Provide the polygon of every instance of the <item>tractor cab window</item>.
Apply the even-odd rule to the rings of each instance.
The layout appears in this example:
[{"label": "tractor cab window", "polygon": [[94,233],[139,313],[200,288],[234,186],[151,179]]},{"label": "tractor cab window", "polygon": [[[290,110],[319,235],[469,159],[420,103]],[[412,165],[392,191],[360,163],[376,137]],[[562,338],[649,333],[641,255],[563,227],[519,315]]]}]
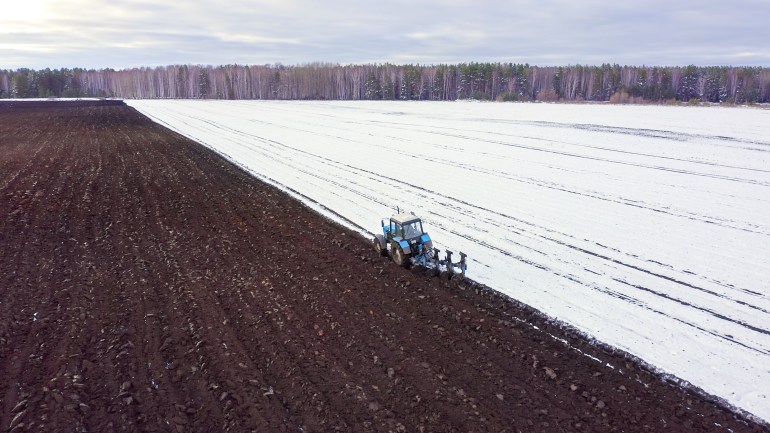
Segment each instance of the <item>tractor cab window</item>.
[{"label": "tractor cab window", "polygon": [[390,227],[390,231],[393,237],[403,237],[402,229],[401,225],[392,221],[391,222]]},{"label": "tractor cab window", "polygon": [[403,226],[403,237],[406,239],[410,239],[418,237],[423,234],[421,223],[419,220],[414,222],[410,223]]},{"label": "tractor cab window", "polygon": [[390,232],[393,237],[399,237],[405,239],[413,239],[418,237],[422,235],[423,233],[421,221],[417,220],[407,224],[401,224],[391,220],[390,225]]}]

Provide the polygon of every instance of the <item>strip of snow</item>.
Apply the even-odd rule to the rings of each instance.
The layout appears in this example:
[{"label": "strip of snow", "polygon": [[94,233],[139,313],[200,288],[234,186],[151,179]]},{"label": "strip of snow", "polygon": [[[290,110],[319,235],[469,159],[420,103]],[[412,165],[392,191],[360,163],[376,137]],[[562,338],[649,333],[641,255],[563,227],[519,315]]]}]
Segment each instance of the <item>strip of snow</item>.
[{"label": "strip of snow", "polygon": [[262,179],[278,185],[310,205],[356,229],[379,230],[379,218],[389,216],[397,206],[422,216],[438,248],[468,253],[470,277],[573,326],[600,341],[619,348],[764,420],[770,420],[770,169],[770,111],[736,108],[473,103],[461,102],[333,102],[148,100],[127,102],[151,118],[223,154]]}]

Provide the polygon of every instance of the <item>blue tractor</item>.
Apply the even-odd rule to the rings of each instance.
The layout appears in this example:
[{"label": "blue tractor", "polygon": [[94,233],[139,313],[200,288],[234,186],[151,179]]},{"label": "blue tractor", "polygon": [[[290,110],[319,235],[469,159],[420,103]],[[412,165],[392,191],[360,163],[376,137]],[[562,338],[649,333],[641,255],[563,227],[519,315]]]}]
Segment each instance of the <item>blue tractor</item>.
[{"label": "blue tractor", "polygon": [[382,256],[390,256],[397,265],[407,267],[413,264],[427,268],[430,274],[444,276],[450,279],[465,279],[467,267],[467,256],[463,252],[459,253],[461,258],[459,262],[452,263],[452,251],[446,250],[446,259],[440,261],[439,256],[440,250],[433,248],[432,240],[423,228],[422,220],[413,213],[398,213],[388,219],[381,219],[382,234],[376,234],[372,241],[375,251]]},{"label": "blue tractor", "polygon": [[421,219],[412,213],[400,213],[381,221],[383,234],[376,234],[372,242],[376,252],[384,257],[390,254],[394,262],[400,266],[407,267],[411,264],[421,264],[429,267],[432,262],[434,252],[430,236],[424,231]]}]

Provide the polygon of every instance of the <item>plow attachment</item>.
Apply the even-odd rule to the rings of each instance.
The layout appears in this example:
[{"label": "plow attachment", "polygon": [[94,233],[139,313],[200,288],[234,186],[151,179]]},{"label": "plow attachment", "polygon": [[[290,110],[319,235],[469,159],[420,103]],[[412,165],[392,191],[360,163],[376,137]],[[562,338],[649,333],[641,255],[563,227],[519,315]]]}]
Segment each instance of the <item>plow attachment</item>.
[{"label": "plow attachment", "polygon": [[459,278],[464,279],[466,274],[467,266],[467,255],[460,251],[460,261],[456,262],[452,262],[453,251],[446,250],[445,259],[441,260],[440,255],[441,250],[434,248],[420,255],[413,257],[412,261],[412,265],[427,268],[429,273],[436,275],[442,275],[446,274],[449,279]]}]

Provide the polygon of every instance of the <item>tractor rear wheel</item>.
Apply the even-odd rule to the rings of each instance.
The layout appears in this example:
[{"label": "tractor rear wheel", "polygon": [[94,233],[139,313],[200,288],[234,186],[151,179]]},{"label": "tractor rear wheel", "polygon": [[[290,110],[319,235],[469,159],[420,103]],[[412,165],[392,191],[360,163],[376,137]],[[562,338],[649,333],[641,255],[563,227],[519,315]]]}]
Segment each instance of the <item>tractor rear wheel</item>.
[{"label": "tractor rear wheel", "polygon": [[399,244],[394,244],[391,251],[393,260],[398,266],[407,267],[409,262],[407,257],[404,253],[402,249]]},{"label": "tractor rear wheel", "polygon": [[379,235],[377,235],[372,239],[373,246],[378,255],[382,256],[386,256],[387,254],[387,250],[384,246],[384,240],[379,239],[383,236]]}]

